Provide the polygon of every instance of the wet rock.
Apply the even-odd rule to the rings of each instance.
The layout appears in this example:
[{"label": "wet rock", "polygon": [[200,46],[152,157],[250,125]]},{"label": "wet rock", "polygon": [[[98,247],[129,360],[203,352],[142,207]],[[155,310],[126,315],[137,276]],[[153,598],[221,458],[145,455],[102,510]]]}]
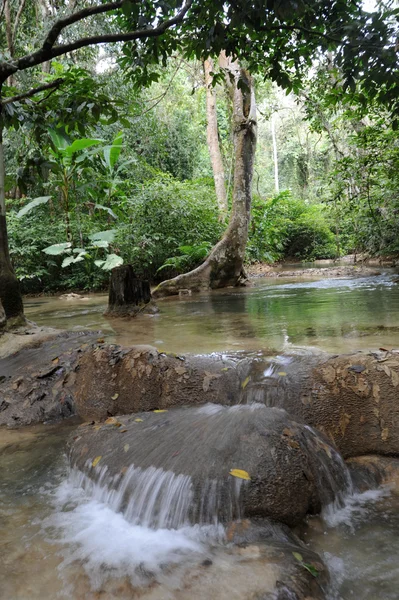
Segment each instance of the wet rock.
[{"label": "wet rock", "polygon": [[[242,516],[260,516],[290,524],[298,523],[309,511],[318,511],[321,505],[332,501],[336,492],[344,487],[346,483],[343,465],[333,449],[319,436],[302,425],[291,420],[284,410],[260,406],[220,407],[208,405],[200,408],[191,407],[119,417],[101,425],[81,427],[78,439],[71,441],[70,459],[72,464],[95,480],[103,474],[102,484],[107,483],[110,487],[124,485],[126,500],[133,491],[143,489],[142,477],[158,486],[166,477],[174,490],[175,477],[182,477],[182,485],[187,492],[187,508],[163,517],[165,521],[154,523],[159,526],[167,524],[176,528],[189,519],[193,522],[213,522],[215,515],[223,522]],[[170,506],[185,506],[182,496],[167,495]],[[148,490],[149,497],[141,498],[138,505],[146,506],[156,501],[151,495],[151,484]]]},{"label": "wet rock", "polygon": [[[79,356],[89,348],[89,344],[95,337],[96,333],[70,333],[46,332],[12,335],[18,338],[18,342],[22,341],[29,342],[28,346],[16,353],[3,358],[0,362],[0,425],[7,425],[12,427],[54,421],[69,417],[75,413],[74,392],[75,372]],[[42,342],[43,336],[50,337],[50,341]]]},{"label": "wet rock", "polygon": [[399,458],[371,455],[360,456],[349,459],[347,462],[355,488],[360,492],[376,488],[382,484],[390,484],[398,489],[399,485]]},{"label": "wet rock", "polygon": [[292,403],[284,407],[294,415],[299,416],[306,422],[324,432],[336,445],[345,457],[349,457],[367,454],[399,455],[399,352],[376,352],[367,354],[359,353],[334,357],[322,362],[311,371],[308,384],[304,385],[296,406]]}]

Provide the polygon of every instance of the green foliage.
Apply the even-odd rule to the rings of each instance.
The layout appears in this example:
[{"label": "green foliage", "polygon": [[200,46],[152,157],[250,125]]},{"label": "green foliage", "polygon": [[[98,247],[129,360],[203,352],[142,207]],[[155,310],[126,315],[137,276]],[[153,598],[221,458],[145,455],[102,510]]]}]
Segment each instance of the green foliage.
[{"label": "green foliage", "polygon": [[308,204],[300,200],[292,198],[290,193],[286,191],[266,201],[255,196],[253,203],[252,219],[247,250],[247,259],[251,262],[259,261],[272,262],[286,258],[295,258],[311,260],[322,258],[334,258],[338,255],[334,235],[331,230],[324,206],[319,204]]},{"label": "green foliage", "polygon": [[[129,222],[124,224],[118,232],[116,243],[125,261],[132,264],[136,273],[150,279],[156,277],[157,272],[169,258],[178,255],[180,246],[196,246],[201,245],[204,249],[206,244],[213,244],[219,239],[224,227],[219,223],[213,181],[181,182],[165,178],[140,189],[132,199],[128,201],[127,208],[129,215]],[[165,269],[161,274],[166,275]]]},{"label": "green foliage", "polygon": [[196,267],[205,260],[211,249],[212,245],[208,242],[202,242],[201,244],[190,246],[180,246],[178,249],[180,255],[168,258],[165,262],[157,271],[157,273],[164,269],[168,269],[173,272],[180,273],[186,272]]}]

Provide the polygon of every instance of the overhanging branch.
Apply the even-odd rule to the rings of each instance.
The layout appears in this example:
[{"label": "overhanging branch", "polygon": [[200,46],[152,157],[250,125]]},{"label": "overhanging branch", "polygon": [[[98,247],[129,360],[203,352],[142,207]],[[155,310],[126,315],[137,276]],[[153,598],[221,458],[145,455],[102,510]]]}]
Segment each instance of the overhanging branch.
[{"label": "overhanging branch", "polygon": [[58,78],[52,82],[39,86],[28,91],[12,97],[4,99],[0,102],[0,107],[4,105],[23,100],[32,97],[40,92],[57,88],[66,80],[62,78]]},{"label": "overhanging branch", "polygon": [[57,37],[59,32],[66,26],[93,14],[98,14],[101,12],[110,12],[120,7],[123,2],[112,3],[108,3],[92,9],[85,9],[55,23],[52,28],[52,36],[48,35],[41,49],[12,62],[13,63],[0,63],[0,82],[15,73],[38,65],[55,58],[87,46],[109,43],[126,42],[141,39],[146,39],[154,37],[159,37],[169,29],[182,21],[192,4],[193,0],[187,0],[182,9],[172,18],[160,23],[157,27],[146,29],[141,29],[126,33],[108,34],[88,37],[79,39],[71,43],[53,46],[53,39]]}]

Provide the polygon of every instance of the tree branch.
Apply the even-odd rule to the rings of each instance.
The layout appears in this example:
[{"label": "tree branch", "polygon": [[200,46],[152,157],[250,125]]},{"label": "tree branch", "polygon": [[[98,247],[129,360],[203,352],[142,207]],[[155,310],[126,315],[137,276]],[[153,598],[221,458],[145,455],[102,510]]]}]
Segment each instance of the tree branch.
[{"label": "tree branch", "polygon": [[[0,63],[0,82],[18,71],[25,70],[57,57],[84,47],[107,43],[126,42],[135,40],[161,36],[164,32],[182,21],[192,4],[193,0],[186,0],[185,4],[178,14],[174,17],[161,23],[157,27],[150,29],[141,29],[127,33],[109,34],[88,37],[79,39],[74,42],[53,47],[51,44],[55,33],[50,39],[47,35],[47,46],[45,46],[46,41],[40,50],[24,56],[12,63]],[[100,12],[109,12],[120,6],[122,3],[108,3],[92,9],[97,11],[88,13],[89,9],[85,9],[76,13],[70,17],[76,19],[65,24],[65,19],[61,20],[62,25],[61,29],[67,25],[77,21],[77,16],[81,19]],[[57,23],[53,26],[52,31],[54,31]],[[107,6],[107,10],[100,10]]]},{"label": "tree branch", "polygon": [[0,102],[0,107],[4,105],[26,99],[31,97],[43,91],[54,89],[58,87],[66,80],[62,78],[58,78],[52,82],[37,87],[32,89],[27,92],[5,99]]},{"label": "tree branch", "polygon": [[53,47],[59,35],[64,28],[91,16],[108,12],[122,8],[123,0],[116,2],[111,2],[83,9],[77,12],[60,19],[55,22],[46,37],[42,47],[43,50],[48,50]]}]

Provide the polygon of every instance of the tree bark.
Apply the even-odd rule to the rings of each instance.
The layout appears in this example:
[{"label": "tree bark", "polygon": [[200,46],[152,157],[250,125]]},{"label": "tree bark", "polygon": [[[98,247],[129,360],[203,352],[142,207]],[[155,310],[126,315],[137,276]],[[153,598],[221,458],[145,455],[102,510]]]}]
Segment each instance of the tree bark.
[{"label": "tree bark", "polygon": [[5,178],[4,151],[2,133],[0,129],[0,300],[3,306],[7,320],[19,322],[24,320],[23,309],[23,303],[18,281],[12,267],[9,254],[6,218],[5,195]]},{"label": "tree bark", "polygon": [[149,282],[144,280],[138,279],[135,275],[131,265],[123,265],[113,269],[111,273],[108,308],[104,314],[111,317],[131,317],[136,315],[146,309],[155,310],[155,306],[151,301],[151,294]]},{"label": "tree bark", "polygon": [[161,283],[153,292],[154,298],[179,294],[180,289],[187,289],[195,291],[241,285],[245,282],[246,278],[243,266],[249,226],[252,196],[252,182],[256,141],[256,106],[253,79],[245,69],[240,68],[236,62],[230,62],[228,67],[234,78],[234,83],[232,91],[233,99],[233,113],[235,160],[233,202],[232,210],[228,227],[222,239],[217,243],[204,263],[192,271]]},{"label": "tree bark", "polygon": [[207,134],[207,140],[214,179],[216,195],[219,208],[222,215],[226,214],[228,210],[226,189],[225,184],[225,175],[223,161],[219,142],[216,103],[216,94],[215,90],[212,86],[212,80],[213,78],[211,74],[214,68],[213,62],[210,58],[204,61],[204,72],[206,91]]}]

